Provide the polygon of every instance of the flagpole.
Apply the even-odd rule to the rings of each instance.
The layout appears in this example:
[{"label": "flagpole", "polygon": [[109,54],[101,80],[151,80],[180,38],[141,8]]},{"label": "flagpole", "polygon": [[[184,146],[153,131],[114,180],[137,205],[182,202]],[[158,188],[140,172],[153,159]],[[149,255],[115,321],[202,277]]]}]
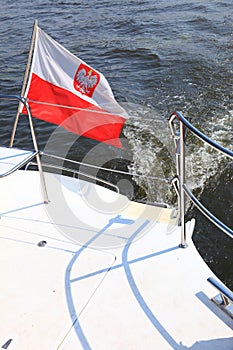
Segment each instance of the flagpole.
[{"label": "flagpole", "polygon": [[[36,20],[35,20],[32,34],[31,38],[31,42],[28,59],[24,77],[24,79],[21,91],[21,97],[23,97],[25,92],[27,82],[30,68],[33,52],[35,41],[36,33],[38,25],[38,21]],[[14,124],[11,136],[10,145],[11,148],[13,145],[14,140],[17,126],[19,118],[22,102],[19,102],[17,113],[16,115]]]}]

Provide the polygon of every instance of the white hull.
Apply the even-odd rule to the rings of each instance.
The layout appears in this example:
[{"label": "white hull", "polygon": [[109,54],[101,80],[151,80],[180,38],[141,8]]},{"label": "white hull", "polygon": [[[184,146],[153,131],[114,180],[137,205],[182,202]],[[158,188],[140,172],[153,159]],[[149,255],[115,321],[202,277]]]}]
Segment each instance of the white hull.
[{"label": "white hull", "polygon": [[[180,248],[180,227],[176,227],[176,220],[171,218],[174,212],[168,209],[131,202],[124,197],[104,188],[72,178],[51,174],[45,174],[50,204],[44,204],[41,192],[39,172],[19,170],[0,180],[1,199],[0,204],[0,273],[1,279],[0,302],[0,346],[10,350],[95,349],[190,349],[233,350],[233,320],[215,305],[210,299],[218,293],[207,281],[207,277],[214,276],[199,255],[192,242],[193,222],[187,223],[187,249]],[[120,219],[129,220],[117,223]]]}]

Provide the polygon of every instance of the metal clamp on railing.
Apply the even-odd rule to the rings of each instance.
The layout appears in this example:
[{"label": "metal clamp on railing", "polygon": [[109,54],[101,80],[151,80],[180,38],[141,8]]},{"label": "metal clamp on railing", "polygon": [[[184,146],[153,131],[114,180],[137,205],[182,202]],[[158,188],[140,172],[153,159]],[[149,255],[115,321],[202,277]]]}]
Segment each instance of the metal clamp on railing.
[{"label": "metal clamp on railing", "polygon": [[233,318],[233,292],[222,283],[212,277],[209,277],[207,280],[210,284],[214,286],[220,293],[212,299],[213,302],[224,311],[232,318]]}]

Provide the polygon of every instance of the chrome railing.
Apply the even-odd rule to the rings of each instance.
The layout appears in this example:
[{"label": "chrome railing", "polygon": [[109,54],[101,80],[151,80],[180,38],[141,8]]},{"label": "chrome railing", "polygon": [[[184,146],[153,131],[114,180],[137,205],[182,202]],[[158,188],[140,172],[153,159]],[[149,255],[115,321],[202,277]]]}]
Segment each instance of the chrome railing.
[{"label": "chrome railing", "polygon": [[233,292],[221,282],[215,278],[214,277],[210,277],[206,280],[214,287],[215,287],[219,294],[212,298],[211,300],[221,309],[233,319]]},{"label": "chrome railing", "polygon": [[[63,165],[59,165],[46,162],[43,162],[43,169],[48,168],[46,169],[51,169],[59,171],[60,173],[65,172],[69,173],[74,177],[79,176],[77,177],[82,177],[87,178],[91,180],[94,180],[95,183],[99,183],[103,186],[105,187],[109,187],[114,191],[118,193],[120,193],[119,186],[115,185],[108,181],[96,176],[83,172],[78,169],[79,170],[76,170],[72,168],[66,167]],[[25,170],[27,170],[32,166],[38,165],[34,162],[30,162],[25,166]],[[63,157],[64,161],[70,161],[76,164],[79,164],[74,161],[64,158]],[[58,157],[50,155],[48,155],[52,158],[56,159]],[[43,152],[41,152],[41,155],[43,155]]]},{"label": "chrome railing", "polygon": [[[20,109],[20,105],[24,106],[27,112],[29,127],[30,131],[36,159],[40,175],[41,180],[41,184],[44,197],[44,202],[48,204],[48,195],[45,182],[40,156],[36,137],[34,129],[30,107],[26,99],[22,97],[14,95],[6,95],[0,94],[0,100],[11,101],[16,101],[19,103],[18,108],[18,112]],[[10,146],[11,147],[13,147],[14,140],[19,118],[19,113],[18,113],[15,119],[13,130],[11,135]],[[21,165],[19,163],[18,167]]]},{"label": "chrome railing", "polygon": [[[96,170],[109,173],[109,174],[113,174],[132,177],[134,176],[143,177],[143,175],[110,168],[100,167],[92,164],[81,162],[67,158],[43,152],[39,152],[42,158],[42,165],[44,170],[47,169],[53,171],[58,171],[62,174],[63,172],[68,173],[73,177],[84,178],[94,182],[94,183],[110,189],[117,193],[121,193],[120,189],[117,184],[113,184],[113,183],[99,176],[90,174],[87,169],[83,171],[79,169],[81,168],[75,169],[71,165],[78,166],[84,168],[88,168]],[[168,204],[161,202],[151,202],[146,199],[135,199],[137,202],[150,205],[159,207],[168,208]],[[31,166],[32,168],[38,165],[34,162],[30,160],[24,168],[25,170],[29,170]],[[54,161],[58,160],[61,165],[55,164],[44,160],[44,158],[49,158]],[[150,176],[151,179],[154,179],[168,182],[168,179],[162,179],[156,176]],[[64,166],[64,163],[70,163],[70,166]]]},{"label": "chrome railing", "polygon": [[[226,234],[233,238],[233,233],[232,229],[227,226],[223,223],[216,217],[197,199],[189,188],[186,183],[186,171],[185,140],[186,132],[189,130],[198,138],[211,147],[220,152],[231,159],[233,159],[233,152],[225,148],[208,137],[197,129],[179,112],[174,112],[169,119],[169,123],[174,140],[176,151],[176,160],[177,174],[176,181],[174,181],[176,190],[179,194],[178,206],[179,216],[179,224],[181,227],[181,247],[186,248],[186,228],[185,223],[186,201],[186,195],[202,214],[203,214],[212,222]],[[178,123],[178,128],[177,125],[177,121]]]}]

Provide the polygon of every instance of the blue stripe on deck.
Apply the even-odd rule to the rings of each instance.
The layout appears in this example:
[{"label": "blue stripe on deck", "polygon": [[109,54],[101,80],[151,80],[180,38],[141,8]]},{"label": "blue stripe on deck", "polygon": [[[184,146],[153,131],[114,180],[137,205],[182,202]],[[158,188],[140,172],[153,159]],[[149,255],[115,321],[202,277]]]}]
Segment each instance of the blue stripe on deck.
[{"label": "blue stripe on deck", "polygon": [[[74,255],[67,267],[65,275],[65,285],[66,295],[68,307],[70,313],[71,321],[72,319],[74,329],[84,349],[88,350],[92,349],[85,335],[77,316],[75,306],[73,302],[72,294],[71,289],[71,283],[72,281],[70,277],[71,271],[73,266],[75,262],[83,251],[87,248],[102,234],[114,224],[118,224],[129,225],[133,224],[136,221],[123,218],[119,215],[115,217],[110,219],[104,228],[99,231],[80,248]],[[149,223],[147,222],[145,223],[136,231],[138,233]]]}]

